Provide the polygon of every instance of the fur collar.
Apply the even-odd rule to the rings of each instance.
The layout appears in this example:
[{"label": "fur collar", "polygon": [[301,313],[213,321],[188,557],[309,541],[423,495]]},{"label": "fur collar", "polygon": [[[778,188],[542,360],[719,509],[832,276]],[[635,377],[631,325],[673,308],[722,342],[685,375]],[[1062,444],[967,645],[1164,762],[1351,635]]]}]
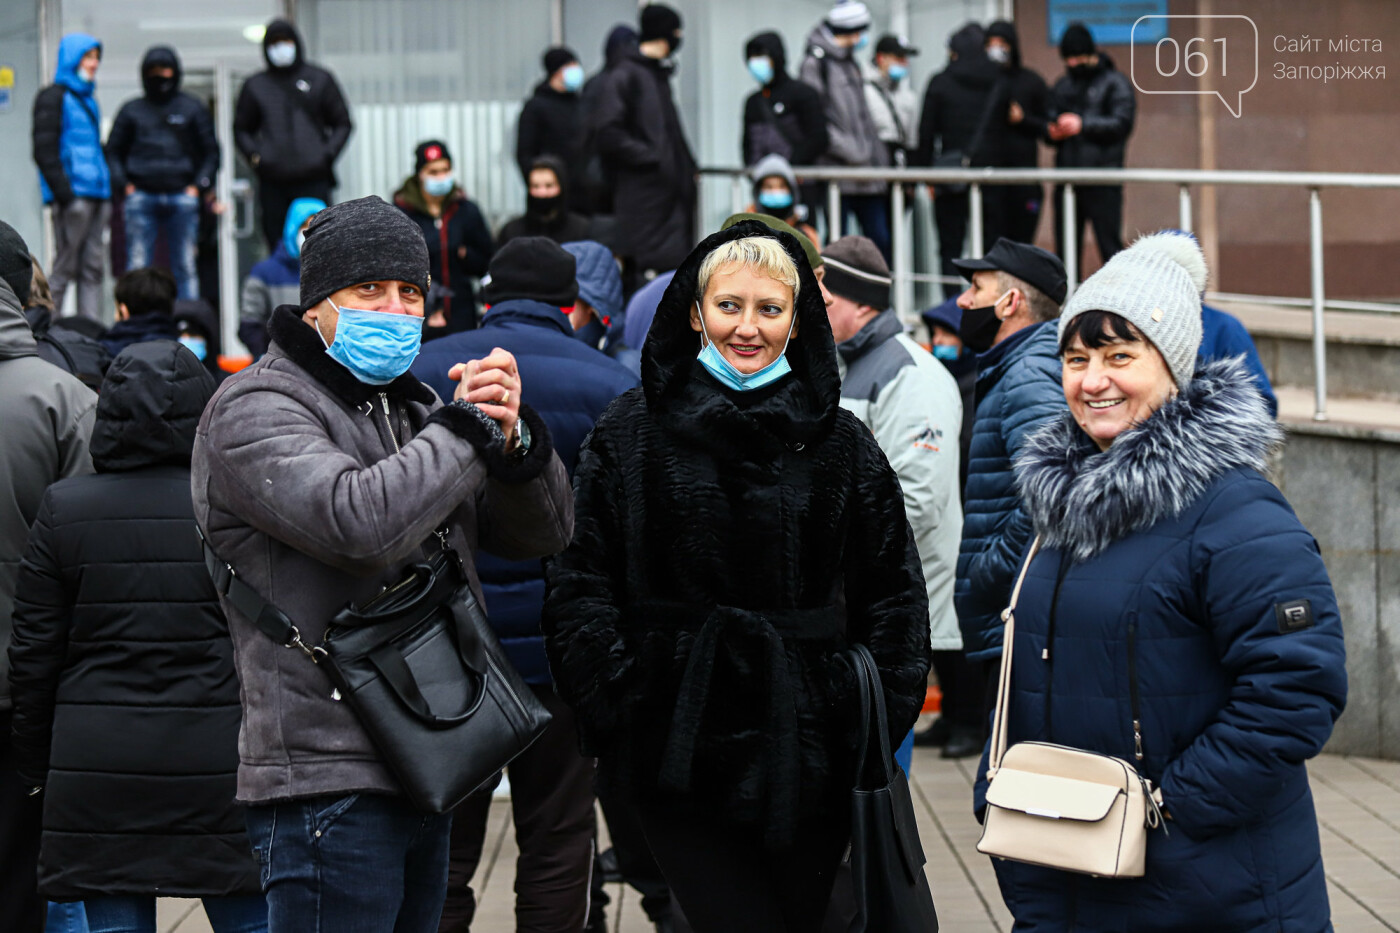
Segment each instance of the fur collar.
[{"label": "fur collar", "polygon": [[351,408],[359,408],[380,392],[405,400],[431,406],[437,398],[433,391],[408,372],[384,386],[369,385],[359,381],[344,367],[329,356],[321,339],[314,328],[304,322],[296,306],[282,305],[275,310],[269,322],[269,337],[284,355]]},{"label": "fur collar", "polygon": [[1015,463],[1018,482],[1029,512],[1045,547],[1067,550],[1075,561],[1087,560],[1125,536],[1181,514],[1222,474],[1242,466],[1264,471],[1269,453],[1282,442],[1282,433],[1272,418],[1241,357],[1204,364],[1188,387],[1142,423],[1121,434],[1107,451],[1101,453],[1067,411],[1038,430],[1028,441]]}]

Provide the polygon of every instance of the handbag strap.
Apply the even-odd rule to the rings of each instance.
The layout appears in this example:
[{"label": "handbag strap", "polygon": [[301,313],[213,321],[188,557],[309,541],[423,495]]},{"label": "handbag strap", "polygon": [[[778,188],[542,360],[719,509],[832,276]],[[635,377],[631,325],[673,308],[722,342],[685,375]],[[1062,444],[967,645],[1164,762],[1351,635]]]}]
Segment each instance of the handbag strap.
[{"label": "handbag strap", "polygon": [[992,742],[989,756],[988,779],[992,778],[998,770],[1007,745],[1007,719],[1009,706],[1014,634],[1014,613],[1029,567],[1037,555],[1041,540],[1038,534],[1031,545],[1011,594],[1010,603],[1002,613],[1004,624],[1002,653],[996,702],[992,730]]},{"label": "handbag strap", "polygon": [[[864,786],[865,772],[873,745],[877,747],[880,757],[884,786],[893,781],[892,758],[889,737],[887,711],[877,666],[867,646],[858,643],[853,645],[850,654],[860,688],[862,720],[860,753],[855,785],[857,789]],[[874,715],[875,738],[873,743],[870,735],[872,711]]]}]

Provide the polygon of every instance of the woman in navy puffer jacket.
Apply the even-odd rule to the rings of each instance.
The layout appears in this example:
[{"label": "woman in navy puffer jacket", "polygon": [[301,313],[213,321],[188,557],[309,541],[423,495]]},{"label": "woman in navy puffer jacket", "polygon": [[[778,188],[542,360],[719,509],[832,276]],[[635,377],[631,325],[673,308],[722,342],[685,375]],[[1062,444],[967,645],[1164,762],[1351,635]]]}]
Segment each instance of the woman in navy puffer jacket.
[{"label": "woman in navy puffer jacket", "polygon": [[[1331,929],[1317,825],[1304,762],[1320,751],[1345,703],[1346,681],[1342,630],[1336,600],[1315,541],[1262,470],[1281,437],[1243,364],[1229,359],[1195,369],[1206,264],[1190,235],[1167,233],[1144,238],[1116,256],[1075,294],[1059,323],[1067,413],[1036,433],[1017,462],[1018,479],[1041,541],[1017,607],[1008,741],[1046,741],[1121,757],[1159,788],[1166,822],[1149,833],[1145,877],[1109,880],[999,859],[993,865],[1018,931],[1280,931],[1310,933]],[[985,757],[975,797],[979,818],[985,808]]]}]

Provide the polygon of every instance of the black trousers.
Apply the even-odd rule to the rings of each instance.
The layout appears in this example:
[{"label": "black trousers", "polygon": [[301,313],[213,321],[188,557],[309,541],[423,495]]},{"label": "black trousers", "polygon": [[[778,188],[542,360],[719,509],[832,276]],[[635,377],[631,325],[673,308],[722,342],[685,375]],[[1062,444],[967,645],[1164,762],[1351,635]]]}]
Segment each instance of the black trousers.
[{"label": "black trousers", "polygon": [[[515,881],[517,930],[521,933],[576,933],[584,928],[587,915],[596,830],[593,787],[594,763],[578,754],[574,715],[548,685],[530,685],[554,718],[546,732],[508,766],[515,833],[519,849]],[[482,857],[491,798],[490,789],[469,797],[453,813],[447,897],[439,927],[440,933],[464,933],[470,929],[477,904],[469,884]]]},{"label": "black trousers", "polygon": [[673,807],[642,805],[639,812],[649,845],[692,929],[699,933],[809,933],[820,929],[831,898],[836,872],[850,835],[845,815],[799,825],[795,844],[788,850],[776,853],[765,850],[761,829],[737,830],[715,815]]},{"label": "black trousers", "polygon": [[[1074,247],[1081,281],[1083,277],[1083,230],[1086,222],[1092,224],[1094,235],[1102,260],[1106,261],[1123,248],[1122,235],[1123,194],[1122,186],[1087,186],[1075,188],[1076,224]],[[1056,185],[1054,199],[1054,234],[1057,254],[1063,259],[1067,256],[1064,241],[1062,214],[1063,208],[1063,186]]]},{"label": "black trousers", "polygon": [[994,245],[998,238],[1004,237],[1015,242],[1033,244],[1043,202],[1043,188],[1039,185],[986,185],[982,189],[985,240]]},{"label": "black trousers", "polygon": [[641,907],[651,921],[657,923],[669,918],[673,923],[677,933],[689,933],[689,929],[675,903],[669,886],[650,849],[639,813],[630,801],[612,792],[604,781],[599,783],[598,796],[608,828],[613,849],[623,881],[641,894]]},{"label": "black trousers", "polygon": [[981,731],[986,727],[983,713],[984,675],[982,668],[967,661],[962,650],[938,650],[932,652],[932,661],[942,694],[942,715],[951,727],[963,727]]},{"label": "black trousers", "polygon": [[42,795],[28,796],[29,790],[14,769],[11,740],[12,712],[0,710],[0,922],[0,927],[10,933],[41,933],[45,926],[46,904],[37,892],[37,865],[42,824]]},{"label": "black trousers", "polygon": [[330,205],[333,185],[329,179],[292,183],[271,182],[260,178],[258,183],[259,205],[262,229],[269,251],[275,250],[282,237],[287,211],[292,201],[300,197],[317,198]]}]

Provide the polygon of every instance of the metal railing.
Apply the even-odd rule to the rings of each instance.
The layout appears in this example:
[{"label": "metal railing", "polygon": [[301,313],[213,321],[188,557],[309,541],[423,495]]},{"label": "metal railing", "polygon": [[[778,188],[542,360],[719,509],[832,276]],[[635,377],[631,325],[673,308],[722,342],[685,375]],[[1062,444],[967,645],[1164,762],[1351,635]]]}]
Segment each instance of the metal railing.
[{"label": "metal railing", "polygon": [[[969,185],[969,250],[972,257],[981,257],[983,233],[982,185],[1053,184],[1064,186],[1061,219],[1064,243],[1076,243],[1075,186],[1139,184],[1165,184],[1178,186],[1178,228],[1193,231],[1191,188],[1199,186],[1266,186],[1300,188],[1308,191],[1311,295],[1306,299],[1231,294],[1233,300],[1285,306],[1307,305],[1312,310],[1312,343],[1315,378],[1315,421],[1327,421],[1326,402],[1325,301],[1321,189],[1328,188],[1400,189],[1400,174],[1164,169],[863,168],[816,166],[793,169],[803,182],[826,182],[828,237],[840,237],[842,221],[840,182],[849,181],[882,181],[890,184],[893,294],[895,307],[904,318],[910,311],[906,285],[921,280],[941,280],[941,276],[920,275],[905,267],[903,249],[907,236],[904,184],[960,183]],[[746,169],[708,167],[701,174],[731,177],[731,206],[737,213],[750,201]],[[1400,304],[1369,302],[1334,302],[1332,306],[1349,310],[1400,313]],[[1065,262],[1070,295],[1078,283],[1078,256],[1069,249]]]}]

